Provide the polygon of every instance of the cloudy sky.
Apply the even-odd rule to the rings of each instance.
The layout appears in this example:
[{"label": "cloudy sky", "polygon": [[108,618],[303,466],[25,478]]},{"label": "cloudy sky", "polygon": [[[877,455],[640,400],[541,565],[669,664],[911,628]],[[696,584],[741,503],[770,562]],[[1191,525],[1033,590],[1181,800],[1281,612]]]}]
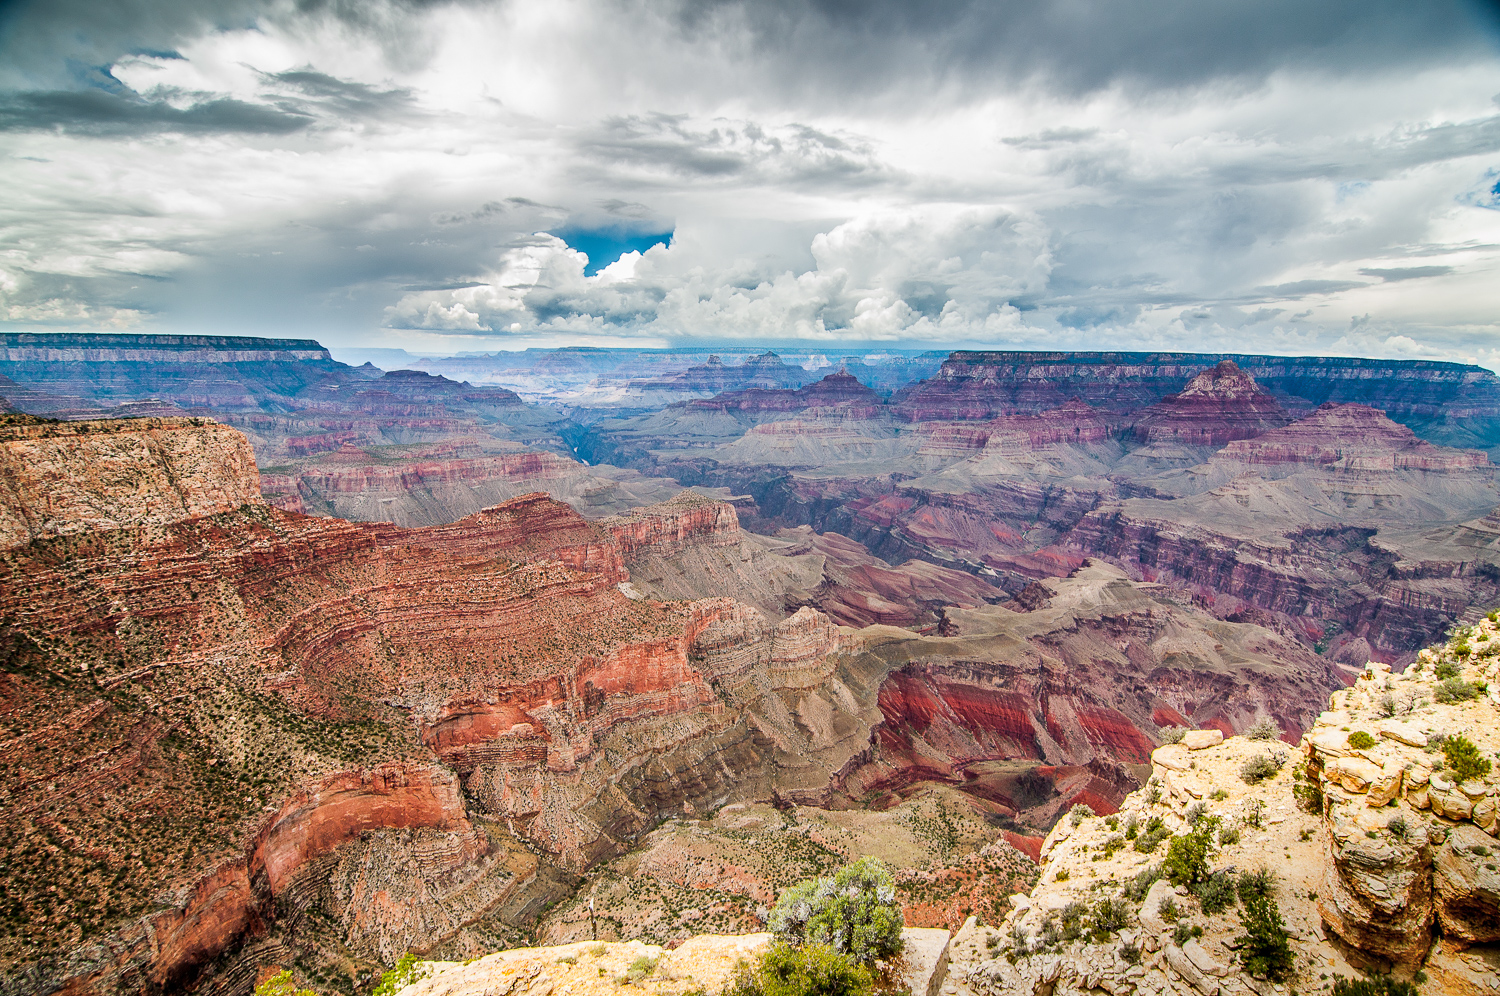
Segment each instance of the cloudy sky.
[{"label": "cloudy sky", "polygon": [[756,0],[524,0],[492,3],[397,0],[15,0],[0,7],[0,327],[12,330],[122,330],[313,336],[328,344],[446,351],[532,345],[817,340],[920,346],[1220,349],[1461,359],[1500,368],[1500,11],[1476,0]]}]

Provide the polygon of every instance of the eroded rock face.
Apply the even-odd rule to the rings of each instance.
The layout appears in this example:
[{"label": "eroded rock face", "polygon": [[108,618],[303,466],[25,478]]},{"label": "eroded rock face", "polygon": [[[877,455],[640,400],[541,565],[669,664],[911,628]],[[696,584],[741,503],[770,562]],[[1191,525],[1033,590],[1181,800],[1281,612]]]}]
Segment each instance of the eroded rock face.
[{"label": "eroded rock face", "polygon": [[1168,396],[1137,415],[1134,430],[1138,439],[1147,443],[1175,443],[1193,446],[1222,446],[1234,440],[1251,439],[1292,420],[1275,398],[1230,360],[1223,360],[1217,366],[1194,377],[1181,392]]},{"label": "eroded rock face", "polygon": [[[625,597],[617,587],[627,579],[620,539],[544,495],[523,496],[446,526],[412,530],[300,516],[241,498],[257,484],[242,436],[210,423],[48,427],[36,438],[60,450],[97,437],[139,464],[133,479],[177,502],[146,495],[149,525],[111,515],[0,551],[0,634],[8,828],[1,843],[29,928],[0,942],[0,955],[27,994],[86,979],[99,993],[186,984],[206,969],[228,978],[242,969],[233,952],[249,937],[291,959],[339,949],[371,963],[437,944],[468,953],[505,941],[511,922],[555,895],[562,873],[613,852],[667,811],[717,805],[738,793],[769,796],[775,783],[815,790],[865,746],[878,714],[830,679],[841,636],[823,614],[807,608],[778,623],[729,599],[668,603]],[[687,501],[623,525],[633,551],[711,539],[734,515],[722,504]],[[166,433],[170,452],[224,461],[199,475],[209,484],[245,473],[242,485],[191,489],[152,474]],[[18,509],[58,505],[46,476],[23,479]],[[58,835],[69,844],[41,863],[24,859]],[[85,928],[108,943],[79,945]]]},{"label": "eroded rock face", "polygon": [[90,531],[131,529],[154,533],[174,522],[232,511],[262,502],[253,454],[242,434],[205,419],[137,419],[129,422],[84,421],[61,424],[11,425],[0,428],[0,548],[13,548],[52,536],[74,535]]}]

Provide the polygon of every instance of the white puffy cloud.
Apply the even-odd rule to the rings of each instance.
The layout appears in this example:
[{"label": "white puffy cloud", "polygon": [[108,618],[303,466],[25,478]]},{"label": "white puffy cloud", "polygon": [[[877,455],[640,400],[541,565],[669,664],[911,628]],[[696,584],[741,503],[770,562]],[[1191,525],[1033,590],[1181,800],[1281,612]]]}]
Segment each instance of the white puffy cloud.
[{"label": "white puffy cloud", "polygon": [[[26,5],[0,46],[1,233],[0,318],[13,327],[114,327],[316,335],[333,344],[432,335],[476,345],[803,337],[887,342],[1382,352],[1494,361],[1500,311],[1499,62],[1455,7],[1442,17],[1416,17],[1399,4],[1201,3],[1166,17],[1153,5],[1086,3],[1100,30],[1084,30],[1048,4],[959,3],[942,8],[880,0],[850,19],[835,5],[658,0],[336,5],[230,0],[172,10],[169,2],[57,3]],[[556,232],[674,233],[669,245],[628,252],[586,277],[584,260]]]}]

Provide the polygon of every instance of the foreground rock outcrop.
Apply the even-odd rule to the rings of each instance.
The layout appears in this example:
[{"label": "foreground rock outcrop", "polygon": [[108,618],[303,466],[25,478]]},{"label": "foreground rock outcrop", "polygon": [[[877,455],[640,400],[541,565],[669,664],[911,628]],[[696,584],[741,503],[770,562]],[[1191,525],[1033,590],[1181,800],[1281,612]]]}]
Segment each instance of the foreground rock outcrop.
[{"label": "foreground rock outcrop", "polygon": [[[1496,656],[1471,652],[1500,642],[1500,629],[1487,619],[1450,644],[1424,653],[1417,667],[1397,676],[1385,665],[1371,664],[1352,688],[1337,693],[1294,755],[1285,745],[1242,738],[1193,737],[1152,752],[1153,778],[1108,818],[1083,815],[1060,822],[1044,844],[1041,882],[1030,894],[1011,897],[1012,909],[994,926],[968,925],[954,941],[954,972],[972,994],[1082,993],[1100,989],[1113,994],[1191,992],[1207,995],[1316,988],[1330,977],[1376,972],[1427,979],[1422,991],[1476,996],[1500,989],[1500,897],[1494,869],[1496,768],[1462,783],[1444,775],[1442,743],[1463,735],[1486,760],[1496,757]],[[1294,957],[1280,985],[1243,969],[1244,931],[1237,913],[1250,891],[1271,889]],[[1196,886],[1164,879],[1165,835],[1185,836],[1196,828],[1207,840],[1209,877]],[[1453,697],[1457,687],[1484,690]]]}]

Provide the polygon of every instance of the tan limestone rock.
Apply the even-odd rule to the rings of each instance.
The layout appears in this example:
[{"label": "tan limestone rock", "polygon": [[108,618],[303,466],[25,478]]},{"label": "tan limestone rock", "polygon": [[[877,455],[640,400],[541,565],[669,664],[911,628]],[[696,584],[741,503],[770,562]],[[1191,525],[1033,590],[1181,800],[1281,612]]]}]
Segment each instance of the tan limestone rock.
[{"label": "tan limestone rock", "polygon": [[1477,827],[1461,824],[1450,831],[1446,842],[1437,850],[1433,867],[1436,913],[1445,936],[1465,944],[1500,942],[1500,856],[1496,855],[1492,840]]},{"label": "tan limestone rock", "polygon": [[1224,742],[1223,731],[1215,729],[1188,731],[1183,737],[1182,745],[1191,750],[1202,750]]},{"label": "tan limestone rock", "polygon": [[1351,755],[1337,758],[1329,764],[1325,770],[1325,777],[1353,793],[1363,793],[1369,790],[1372,784],[1381,778],[1383,769],[1363,757]]},{"label": "tan limestone rock", "polygon": [[1377,724],[1376,730],[1380,736],[1412,747],[1425,748],[1428,743],[1427,735],[1410,723],[1400,721],[1393,719],[1386,719]]}]

